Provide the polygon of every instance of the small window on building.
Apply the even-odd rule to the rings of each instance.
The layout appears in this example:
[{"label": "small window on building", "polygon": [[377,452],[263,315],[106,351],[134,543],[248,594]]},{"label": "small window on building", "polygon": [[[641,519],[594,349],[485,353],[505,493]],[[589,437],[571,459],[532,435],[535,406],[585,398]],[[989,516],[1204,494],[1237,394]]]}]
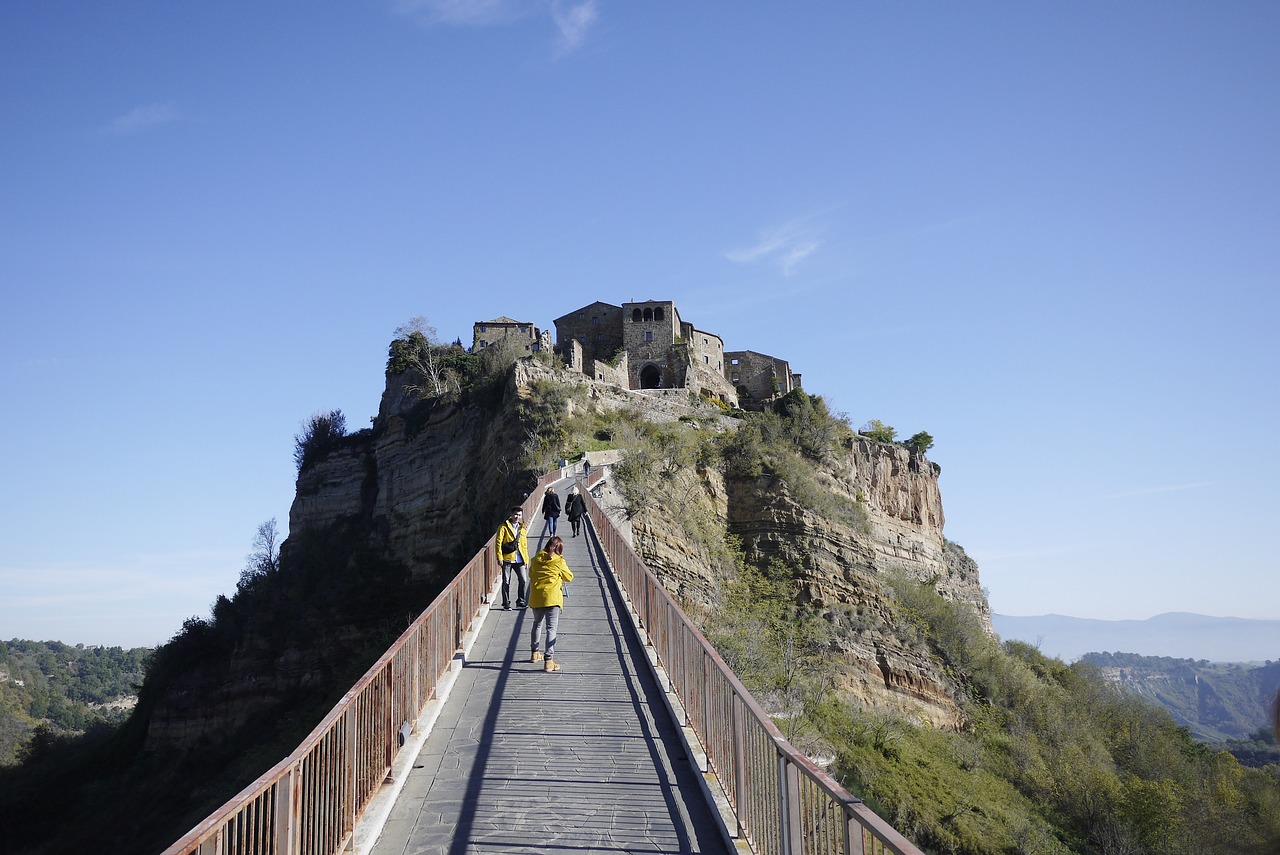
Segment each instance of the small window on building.
[{"label": "small window on building", "polygon": [[709,364],[709,356],[704,355],[704,362],[705,364]]},{"label": "small window on building", "polygon": [[664,320],[664,313],[663,308],[659,307],[654,309],[653,316],[653,320],[660,322]]},{"label": "small window on building", "polygon": [[737,384],[739,381],[739,376],[737,373],[733,373],[730,378],[732,383]]},{"label": "small window on building", "polygon": [[706,346],[709,344],[708,340],[705,336],[703,339],[703,345]]},{"label": "small window on building", "polygon": [[478,326],[478,331],[481,332],[486,332],[487,330],[486,325],[482,324],[476,326]]},{"label": "small window on building", "polygon": [[480,340],[479,343],[480,348],[484,348],[487,347],[487,342],[484,340]]},{"label": "small window on building", "polygon": [[732,358],[731,361],[731,365],[735,365],[735,366],[739,364],[739,359],[737,358]]},{"label": "small window on building", "polygon": [[600,326],[600,321],[599,317],[593,316],[592,320],[592,324],[596,326]]},{"label": "small window on building", "polygon": [[643,317],[644,321],[648,322],[652,322],[654,319],[654,314],[652,308],[646,308],[643,313]]},{"label": "small window on building", "polygon": [[638,323],[642,321],[642,312],[640,308],[635,308],[632,314],[632,318],[633,322]]},{"label": "small window on building", "polygon": [[654,336],[652,331],[645,331],[645,341],[650,342],[654,340]]}]

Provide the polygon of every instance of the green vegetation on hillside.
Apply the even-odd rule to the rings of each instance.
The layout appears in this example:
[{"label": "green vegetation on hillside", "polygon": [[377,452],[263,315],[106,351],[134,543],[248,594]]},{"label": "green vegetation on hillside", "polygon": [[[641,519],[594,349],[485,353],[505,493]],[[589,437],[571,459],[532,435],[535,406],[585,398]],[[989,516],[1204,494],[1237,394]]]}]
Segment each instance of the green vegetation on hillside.
[{"label": "green vegetation on hillside", "polygon": [[40,642],[13,639],[0,645],[0,765],[9,765],[17,761],[32,738],[45,741],[81,732],[98,725],[119,723],[125,719],[143,674],[143,663],[150,652],[149,648],[92,647],[66,645],[56,641]]},{"label": "green vegetation on hillside", "polygon": [[1274,703],[1280,687],[1280,662],[1268,662],[1262,665],[1223,663],[1124,653],[1087,653],[1081,660],[1103,669],[1123,687],[1155,702],[1167,710],[1180,725],[1186,726],[1195,737],[1210,743],[1220,743],[1250,765],[1259,765],[1259,761],[1280,762],[1280,754],[1256,744],[1259,728],[1268,733]]},{"label": "green vegetation on hillside", "polygon": [[1233,756],[1197,741],[1160,708],[1113,685],[1090,663],[1067,665],[1019,641],[1001,645],[987,635],[971,608],[943,599],[927,584],[895,579],[896,607],[903,631],[918,633],[963,689],[961,701],[967,725],[958,733],[940,731],[902,718],[863,710],[834,692],[830,658],[821,652],[831,630],[795,601],[795,587],[786,568],[776,564],[762,571],[749,567],[725,584],[728,607],[707,617],[707,634],[742,680],[779,715],[777,722],[789,739],[816,755],[834,756],[835,777],[926,851],[952,853],[1081,853],[1104,855],[1160,855],[1275,852],[1280,842],[1280,767],[1246,768]]}]

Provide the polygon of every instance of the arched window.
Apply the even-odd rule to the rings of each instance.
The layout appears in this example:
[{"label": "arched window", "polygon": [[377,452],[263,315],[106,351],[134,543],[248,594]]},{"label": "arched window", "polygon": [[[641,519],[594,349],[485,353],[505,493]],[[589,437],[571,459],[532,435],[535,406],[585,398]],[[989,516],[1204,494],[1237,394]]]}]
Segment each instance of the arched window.
[{"label": "arched window", "polygon": [[664,310],[660,307],[654,308],[653,320],[660,322],[664,320]]},{"label": "arched window", "polygon": [[659,369],[656,365],[650,364],[644,367],[640,373],[640,387],[643,389],[652,389],[661,388],[661,373]]},{"label": "arched window", "polygon": [[643,314],[643,318],[645,322],[650,322],[654,320],[653,310],[650,308],[645,308]]},{"label": "arched window", "polygon": [[642,321],[642,314],[641,309],[637,307],[633,311],[632,315],[632,319],[634,323],[638,323]]}]

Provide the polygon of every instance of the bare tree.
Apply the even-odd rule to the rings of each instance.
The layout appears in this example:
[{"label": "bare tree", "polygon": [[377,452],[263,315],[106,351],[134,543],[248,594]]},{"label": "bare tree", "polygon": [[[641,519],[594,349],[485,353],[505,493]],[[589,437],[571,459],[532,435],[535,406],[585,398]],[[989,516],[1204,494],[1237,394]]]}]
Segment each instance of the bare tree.
[{"label": "bare tree", "polygon": [[408,392],[422,396],[445,397],[458,393],[460,385],[456,373],[442,362],[441,355],[446,347],[439,340],[437,330],[425,316],[415,316],[395,330],[396,339],[409,343],[404,355],[407,370],[413,372],[411,376],[422,378],[420,383],[407,383],[404,388]]},{"label": "bare tree", "polygon": [[252,544],[253,551],[246,557],[246,564],[240,575],[237,587],[241,590],[252,585],[255,580],[279,570],[279,533],[277,521],[274,517],[259,525]]}]

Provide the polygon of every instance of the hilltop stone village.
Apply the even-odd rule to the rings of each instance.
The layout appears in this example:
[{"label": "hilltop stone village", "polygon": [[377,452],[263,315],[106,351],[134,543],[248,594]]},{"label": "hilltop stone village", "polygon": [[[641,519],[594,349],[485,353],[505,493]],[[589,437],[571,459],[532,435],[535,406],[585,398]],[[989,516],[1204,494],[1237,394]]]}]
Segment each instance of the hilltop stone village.
[{"label": "hilltop stone village", "polygon": [[788,361],[752,350],[726,351],[721,337],[683,321],[673,301],[651,300],[614,305],[598,301],[555,319],[555,344],[551,342],[550,332],[538,329],[534,324],[505,317],[474,323],[473,352],[500,345],[513,347],[518,354],[552,349],[566,367],[600,381],[636,390],[686,389],[741,409],[761,409],[772,400],[801,386],[801,375],[791,371]]}]

